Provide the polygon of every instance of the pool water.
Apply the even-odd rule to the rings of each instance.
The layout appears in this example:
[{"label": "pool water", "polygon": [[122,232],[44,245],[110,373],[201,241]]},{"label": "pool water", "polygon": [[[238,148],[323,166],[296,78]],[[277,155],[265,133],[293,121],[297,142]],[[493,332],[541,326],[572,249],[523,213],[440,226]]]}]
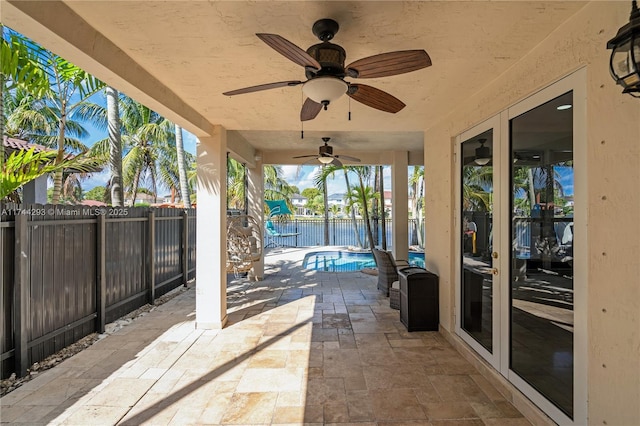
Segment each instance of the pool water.
[{"label": "pool water", "polygon": [[[320,251],[316,252],[311,252],[306,255],[303,261],[303,268],[312,270],[330,272],[349,272],[358,271],[365,268],[375,268],[376,266],[372,253],[366,252],[361,253],[344,251]],[[425,263],[424,258],[424,253],[410,252],[408,262],[413,266],[424,267]]]}]

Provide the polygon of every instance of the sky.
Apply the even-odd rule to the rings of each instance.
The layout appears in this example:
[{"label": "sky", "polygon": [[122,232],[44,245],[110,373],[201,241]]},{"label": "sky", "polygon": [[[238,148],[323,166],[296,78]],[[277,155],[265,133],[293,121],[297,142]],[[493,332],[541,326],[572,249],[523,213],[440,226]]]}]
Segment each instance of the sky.
[{"label": "sky", "polygon": [[[283,178],[289,183],[298,187],[302,191],[306,188],[315,187],[314,178],[320,168],[320,165],[309,165],[300,167],[295,165],[285,165],[281,167],[283,171]],[[343,172],[341,171],[333,177],[327,180],[328,190],[329,195],[346,192],[346,186]],[[390,167],[383,168],[384,180],[384,186],[388,191],[391,187],[391,172]],[[357,183],[357,179],[355,175],[349,174],[349,181],[352,186]]]}]

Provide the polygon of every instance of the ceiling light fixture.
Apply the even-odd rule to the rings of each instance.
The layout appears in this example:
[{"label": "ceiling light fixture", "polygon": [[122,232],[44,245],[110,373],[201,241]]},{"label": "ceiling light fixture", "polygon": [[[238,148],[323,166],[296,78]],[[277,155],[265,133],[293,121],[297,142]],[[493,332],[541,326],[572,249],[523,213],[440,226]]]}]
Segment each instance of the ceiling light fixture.
[{"label": "ceiling light fixture", "polygon": [[317,103],[322,104],[326,110],[329,103],[338,99],[347,92],[348,86],[346,82],[339,78],[327,76],[313,78],[305,83],[302,88],[304,94],[309,98]]},{"label": "ceiling light fixture", "polygon": [[560,111],[565,110],[571,109],[572,107],[572,105],[570,104],[562,104],[564,105],[559,105],[556,109]]},{"label": "ceiling light fixture", "polygon": [[476,148],[475,153],[475,158],[474,162],[478,165],[483,166],[487,164],[491,161],[491,152],[489,147],[484,146],[484,143],[488,140],[483,138],[478,140],[480,147]]},{"label": "ceiling light fixture", "polygon": [[326,164],[330,164],[335,159],[332,157],[325,156],[321,156],[317,158],[321,163]]},{"label": "ceiling light fixture", "polygon": [[629,22],[619,29],[615,37],[608,41],[607,49],[613,49],[610,60],[610,72],[616,83],[624,87],[623,93],[627,93],[634,97],[640,98],[640,11],[637,5],[637,1],[633,0]]}]

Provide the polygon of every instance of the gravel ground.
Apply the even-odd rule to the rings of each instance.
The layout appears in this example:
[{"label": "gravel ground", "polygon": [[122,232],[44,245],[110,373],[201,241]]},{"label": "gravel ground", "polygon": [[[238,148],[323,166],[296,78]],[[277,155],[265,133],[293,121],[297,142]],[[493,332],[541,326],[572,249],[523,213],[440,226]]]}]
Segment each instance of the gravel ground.
[{"label": "gravel ground", "polygon": [[163,304],[182,293],[192,289],[192,285],[186,288],[181,286],[164,295],[156,300],[155,305],[145,305],[134,311],[105,326],[105,333],[101,334],[93,333],[39,362],[34,363],[28,370],[27,375],[21,378],[17,378],[14,372],[9,378],[0,381],[0,396],[3,396],[11,392],[37,376],[38,374],[59,364],[59,363],[89,347],[97,341],[107,337],[130,324],[137,319],[146,315],[154,310],[158,306]]}]

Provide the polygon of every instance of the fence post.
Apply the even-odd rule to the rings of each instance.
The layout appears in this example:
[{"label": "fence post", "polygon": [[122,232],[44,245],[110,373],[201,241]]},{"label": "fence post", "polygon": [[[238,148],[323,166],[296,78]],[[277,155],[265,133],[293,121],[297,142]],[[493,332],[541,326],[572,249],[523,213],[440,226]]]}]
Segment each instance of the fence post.
[{"label": "fence post", "polygon": [[182,249],[183,247],[182,257],[181,262],[182,260],[183,282],[183,286],[187,288],[188,274],[188,230],[189,232],[188,223],[188,211],[184,210],[182,213],[183,224],[182,231]]},{"label": "fence post", "polygon": [[97,246],[97,280],[96,285],[97,307],[97,331],[104,334],[106,321],[106,214],[98,214],[97,219],[97,236],[96,240]]},{"label": "fence post", "polygon": [[155,210],[150,210],[148,214],[148,234],[149,272],[148,270],[149,278],[149,304],[155,304]]},{"label": "fence post", "polygon": [[18,377],[26,376],[29,365],[28,353],[29,305],[29,299],[28,295],[29,285],[29,242],[27,230],[27,224],[28,216],[23,214],[16,214],[15,219],[15,239],[14,290],[15,339],[15,370]]}]

